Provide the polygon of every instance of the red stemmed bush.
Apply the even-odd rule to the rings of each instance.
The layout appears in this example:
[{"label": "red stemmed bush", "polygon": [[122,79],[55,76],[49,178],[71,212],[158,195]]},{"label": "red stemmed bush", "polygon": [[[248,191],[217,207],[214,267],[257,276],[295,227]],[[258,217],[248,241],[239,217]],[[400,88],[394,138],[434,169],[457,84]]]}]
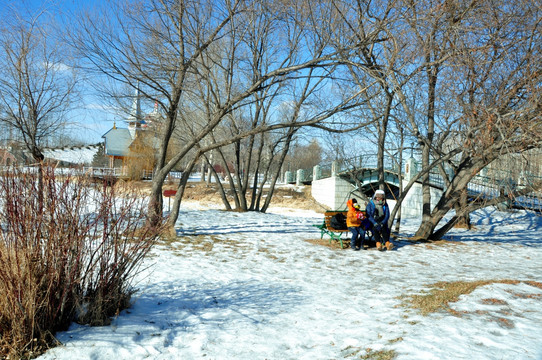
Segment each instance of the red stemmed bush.
[{"label": "red stemmed bush", "polygon": [[122,181],[113,186],[107,181],[92,182],[90,177],[72,176],[56,177],[52,168],[43,168],[43,181],[39,181],[37,173],[11,168],[0,173],[0,238],[0,330],[0,357],[31,358],[55,344],[54,333],[67,328],[72,321],[93,325],[107,325],[110,318],[129,305],[131,296],[135,290],[133,282],[134,278],[159,235],[161,229],[147,226],[145,197]]}]

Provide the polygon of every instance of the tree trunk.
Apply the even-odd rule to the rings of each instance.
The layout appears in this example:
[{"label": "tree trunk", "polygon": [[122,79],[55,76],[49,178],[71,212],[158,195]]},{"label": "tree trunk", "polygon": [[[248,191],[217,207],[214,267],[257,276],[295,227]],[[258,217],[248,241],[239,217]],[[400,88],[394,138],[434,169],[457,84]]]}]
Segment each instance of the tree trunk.
[{"label": "tree trunk", "polygon": [[151,191],[149,199],[149,223],[151,226],[155,226],[159,224],[161,220],[162,216],[163,205],[162,194],[162,188],[163,182],[153,182],[151,187]]},{"label": "tree trunk", "polygon": [[297,132],[298,128],[290,128],[286,137],[283,149],[279,159],[276,173],[275,173],[271,182],[270,188],[268,192],[267,197],[261,209],[261,212],[266,212],[270,204],[278,178],[280,177],[280,172],[285,160],[290,147],[291,142],[295,133]]},{"label": "tree trunk", "polygon": [[[428,97],[427,120],[427,134],[426,141],[421,142],[422,148],[422,167],[424,168],[429,167],[431,160],[431,146],[434,138],[435,116],[435,111],[436,91],[438,68],[438,66],[427,68],[428,84]],[[415,236],[418,237],[428,232],[432,232],[435,226],[431,217],[431,190],[429,182],[430,178],[430,171],[422,177],[422,222]],[[430,63],[430,55],[427,53],[427,63]]]},{"label": "tree trunk", "polygon": [[[221,160],[226,172],[226,178],[229,184],[230,191],[234,200],[236,210],[240,208],[240,202],[238,194],[236,190],[234,179],[232,178],[230,170],[226,159],[220,147],[217,151],[220,156]],[[225,193],[225,190],[222,186],[221,189],[224,193],[221,195],[225,205],[228,210],[232,209],[230,204]]]},{"label": "tree trunk", "polygon": [[[226,210],[230,211],[232,209],[227,197],[226,191],[223,184],[218,175],[214,167],[210,166],[210,173],[214,176],[216,183],[218,187],[218,190],[224,205],[225,205]],[[208,163],[210,165],[209,160]]]},{"label": "tree trunk", "polygon": [[459,216],[458,215],[454,225],[465,227],[470,230],[471,228],[470,214],[467,212],[461,210],[468,208],[468,193],[466,188],[461,191],[459,202],[454,206],[456,214],[463,214]]},{"label": "tree trunk", "polygon": [[393,94],[386,92],[387,100],[385,113],[382,122],[381,127],[379,127],[378,132],[379,139],[378,140],[378,149],[377,160],[378,178],[379,187],[381,190],[385,190],[385,170],[384,163],[385,147],[386,137],[390,113],[393,100]]},{"label": "tree trunk", "polygon": [[[254,178],[252,184],[251,199],[250,210],[258,210],[259,204],[258,198],[261,196],[261,191],[258,195],[258,184],[260,173],[260,169],[262,161],[262,155],[264,147],[265,140],[263,134],[261,134],[261,141],[256,153],[256,162],[253,173],[254,173]],[[263,173],[264,177],[262,180],[264,183],[266,178],[267,173]]]},{"label": "tree trunk", "polygon": [[182,175],[177,189],[177,193],[175,196],[170,215],[167,222],[167,226],[173,229],[174,226],[179,216],[180,207],[183,195],[190,175],[197,161],[197,158],[194,158],[185,169]]},{"label": "tree trunk", "polygon": [[[494,154],[478,160],[467,159],[458,166],[458,170],[451,182],[450,185],[442,195],[428,218],[422,223],[415,236],[418,238],[429,239],[434,239],[434,232],[437,225],[451,209],[459,203],[462,195],[466,193],[468,184],[481,168],[490,163],[497,155]],[[463,213],[466,207],[458,212]]]}]

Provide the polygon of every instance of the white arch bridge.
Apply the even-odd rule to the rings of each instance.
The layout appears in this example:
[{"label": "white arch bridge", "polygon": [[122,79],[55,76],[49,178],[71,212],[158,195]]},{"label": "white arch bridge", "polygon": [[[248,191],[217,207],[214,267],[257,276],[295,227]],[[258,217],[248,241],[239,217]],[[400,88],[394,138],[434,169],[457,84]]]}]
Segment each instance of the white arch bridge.
[{"label": "white arch bridge", "polygon": [[[376,154],[366,154],[344,160],[315,166],[311,169],[302,169],[292,172],[285,172],[285,182],[299,185],[304,184],[312,184],[313,197],[318,201],[334,209],[344,209],[347,199],[359,192],[370,197],[378,187],[378,177],[377,158]],[[494,171],[485,169],[472,179],[468,186],[468,194],[471,199],[491,199],[503,193],[509,193],[537,181],[542,181],[542,177],[525,172],[517,174],[504,170]],[[404,187],[407,182],[419,172],[419,163],[412,157],[408,158],[400,169],[395,158],[384,156],[384,179],[387,189],[387,198],[393,198],[397,196],[402,181]],[[527,195],[515,198],[504,205],[510,207],[531,209],[542,212],[542,193],[532,193]],[[432,198],[437,199],[446,187],[444,179],[439,172],[435,169],[430,172],[429,179],[432,193]],[[421,208],[421,182],[417,182],[409,192],[405,200],[408,208]],[[446,168],[449,177],[453,176],[452,168]],[[333,193],[333,199],[329,198]]]}]

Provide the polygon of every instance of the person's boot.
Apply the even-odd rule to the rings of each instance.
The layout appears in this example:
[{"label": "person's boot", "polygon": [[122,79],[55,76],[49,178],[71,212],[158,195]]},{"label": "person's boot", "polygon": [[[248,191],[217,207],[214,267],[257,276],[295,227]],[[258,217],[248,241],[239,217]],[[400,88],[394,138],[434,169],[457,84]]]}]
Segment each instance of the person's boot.
[{"label": "person's boot", "polygon": [[381,242],[376,242],[376,246],[377,250],[382,251],[383,251],[383,248]]},{"label": "person's boot", "polygon": [[387,249],[388,250],[392,250],[394,247],[393,243],[392,243],[389,241],[388,240],[385,244],[385,245]]}]

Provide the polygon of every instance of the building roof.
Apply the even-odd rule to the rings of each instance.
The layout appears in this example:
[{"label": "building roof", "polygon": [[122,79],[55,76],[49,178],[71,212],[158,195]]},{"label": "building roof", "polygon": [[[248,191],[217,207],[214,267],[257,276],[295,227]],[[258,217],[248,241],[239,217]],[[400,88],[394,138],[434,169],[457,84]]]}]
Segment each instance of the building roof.
[{"label": "building roof", "polygon": [[129,147],[133,140],[131,135],[129,129],[123,128],[118,128],[115,126],[107,132],[101,137],[105,139],[105,155],[114,156],[129,156]]},{"label": "building roof", "polygon": [[51,160],[58,161],[62,161],[66,163],[75,164],[83,164],[90,165],[92,162],[96,153],[98,152],[99,146],[97,145],[89,145],[85,146],[81,146],[65,148],[43,149],[43,154],[46,159]]}]

